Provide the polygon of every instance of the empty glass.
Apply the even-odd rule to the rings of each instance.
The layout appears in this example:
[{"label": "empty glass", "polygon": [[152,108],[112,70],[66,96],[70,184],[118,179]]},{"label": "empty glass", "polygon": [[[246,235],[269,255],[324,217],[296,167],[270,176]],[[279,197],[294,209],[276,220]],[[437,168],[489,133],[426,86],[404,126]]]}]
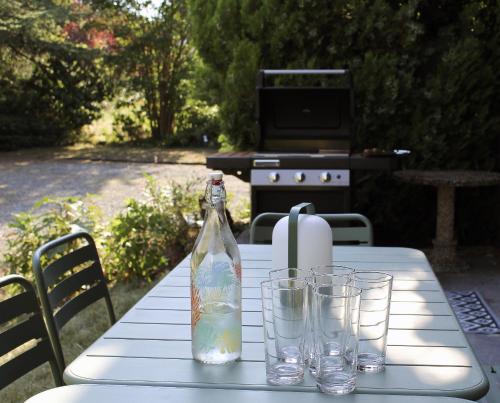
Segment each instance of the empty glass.
[{"label": "empty glass", "polygon": [[358,370],[362,372],[368,372],[375,373],[383,371],[385,367],[386,345],[393,277],[385,273],[369,271],[362,272],[356,272],[354,278],[354,285],[362,290],[360,306],[360,328],[358,358]]},{"label": "empty glass", "polygon": [[325,265],[321,266],[318,266],[310,268],[314,275],[321,275],[325,274],[338,275],[348,276],[352,279],[356,269],[350,267],[339,265]]},{"label": "empty glass", "polygon": [[315,377],[316,375],[316,360],[315,362],[313,343],[314,345],[314,339],[312,323],[314,313],[313,306],[313,296],[315,287],[322,286],[346,286],[351,285],[352,279],[350,274],[346,275],[342,274],[341,275],[327,274],[318,274],[307,278],[306,281],[308,284],[308,305],[309,303],[308,314],[306,341],[305,353],[306,357],[306,364],[308,364],[310,373]]},{"label": "empty glass", "polygon": [[307,311],[307,283],[301,279],[291,278],[265,281],[261,283],[263,321],[266,363],[266,378],[268,383],[276,385],[296,384],[303,381],[304,373],[304,351]]},{"label": "empty glass", "polygon": [[358,336],[360,289],[351,286],[333,284],[314,287],[313,306],[314,360],[316,364],[316,382],[319,389],[324,393],[340,395],[350,393],[355,389],[357,373],[357,358]]},{"label": "empty glass", "polygon": [[312,276],[312,271],[307,269],[287,268],[272,270],[269,273],[269,277],[271,280],[275,279],[298,278],[303,279]]}]

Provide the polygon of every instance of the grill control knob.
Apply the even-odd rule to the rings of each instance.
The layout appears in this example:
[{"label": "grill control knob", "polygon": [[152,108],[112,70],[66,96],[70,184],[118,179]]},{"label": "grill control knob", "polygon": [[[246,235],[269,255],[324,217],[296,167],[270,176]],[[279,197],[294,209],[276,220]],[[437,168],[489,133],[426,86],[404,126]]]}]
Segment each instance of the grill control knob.
[{"label": "grill control knob", "polygon": [[331,181],[331,174],[328,172],[322,172],[320,175],[320,181],[323,183],[327,183]]},{"label": "grill control knob", "polygon": [[294,176],[294,177],[296,183],[300,183],[304,182],[305,178],[305,174],[302,172],[296,172]]},{"label": "grill control knob", "polygon": [[279,173],[275,172],[271,172],[269,175],[269,180],[271,183],[275,183],[279,181],[280,177]]}]

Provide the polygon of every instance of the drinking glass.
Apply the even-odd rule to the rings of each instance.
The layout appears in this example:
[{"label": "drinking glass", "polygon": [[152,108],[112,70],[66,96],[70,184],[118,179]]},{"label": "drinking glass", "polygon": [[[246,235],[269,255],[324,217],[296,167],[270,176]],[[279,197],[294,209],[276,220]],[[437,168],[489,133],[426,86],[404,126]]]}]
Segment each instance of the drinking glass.
[{"label": "drinking glass", "polygon": [[[306,280],[306,284],[312,278],[313,274],[310,269],[285,268],[281,269],[272,270],[268,273],[271,280],[276,279],[281,279],[294,278]],[[306,321],[305,326],[306,326],[304,346],[304,352],[303,350],[305,366],[309,366],[310,369],[312,356],[312,352],[311,348],[312,342],[311,333],[312,335],[312,329],[310,324],[310,320],[311,292],[308,286],[307,295],[307,314]]]},{"label": "drinking glass", "polygon": [[357,373],[357,352],[358,344],[360,289],[347,285],[333,285],[322,285],[314,287],[313,305],[314,315],[313,323],[314,339],[314,350],[316,369],[316,384],[323,393],[340,395],[350,393],[355,389]]},{"label": "drinking glass", "polygon": [[354,285],[362,290],[360,306],[360,331],[358,357],[358,370],[362,372],[376,373],[385,370],[386,345],[391,296],[393,277],[385,273],[369,271],[356,271],[354,278]]},{"label": "drinking glass", "polygon": [[304,350],[307,310],[307,284],[303,279],[290,278],[265,281],[261,283],[263,321],[266,363],[266,377],[268,383],[276,385],[288,385],[302,382],[304,375]]},{"label": "drinking glass", "polygon": [[269,278],[272,280],[276,279],[297,278],[304,279],[313,275],[312,271],[308,269],[286,268],[281,269],[271,270],[269,273]]},{"label": "drinking glass", "polygon": [[347,276],[352,279],[355,273],[355,269],[350,267],[339,265],[323,265],[321,266],[316,266],[311,268],[311,271],[316,275],[321,275],[326,274]]},{"label": "drinking glass", "polygon": [[346,286],[351,285],[352,279],[349,275],[339,274],[341,275],[329,274],[318,274],[306,278],[306,282],[308,283],[308,314],[305,351],[306,361],[308,365],[310,373],[316,378],[316,364],[313,345],[314,345],[314,338],[312,320],[313,322],[315,313],[313,308],[314,300],[313,302],[314,288],[321,286]]}]

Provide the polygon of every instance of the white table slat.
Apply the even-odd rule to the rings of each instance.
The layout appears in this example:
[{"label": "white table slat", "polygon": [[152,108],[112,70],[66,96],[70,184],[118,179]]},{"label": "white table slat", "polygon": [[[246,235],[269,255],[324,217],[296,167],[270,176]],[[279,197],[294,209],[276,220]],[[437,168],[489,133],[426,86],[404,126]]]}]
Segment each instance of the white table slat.
[{"label": "white table slat", "polygon": [[[190,324],[190,319],[189,300],[185,300],[180,298],[153,298],[154,304],[148,301],[139,304],[122,318],[120,322],[151,323],[161,324],[165,323],[180,324]],[[431,312],[427,314],[423,313],[415,315],[409,314],[390,314],[389,328],[402,329],[457,330],[457,322],[453,315],[435,315]],[[243,300],[243,304],[242,321],[243,325],[262,326],[262,317],[259,307],[260,301],[256,300]],[[425,308],[425,304],[420,304],[414,303],[415,308]],[[427,304],[427,306],[439,306],[439,304]]]},{"label": "white table slat", "polygon": [[[445,302],[446,298],[441,291],[436,290],[430,291],[404,291],[392,290],[392,300],[398,302]],[[190,297],[190,292],[189,287],[176,287],[164,285],[161,287],[155,287],[152,293],[147,294],[149,298],[153,297],[188,298]],[[257,299],[260,303],[261,288],[243,288],[241,292],[242,299]]]},{"label": "white table slat", "polygon": [[[128,323],[126,322],[141,323],[168,324],[181,324],[190,325],[191,321],[190,310],[149,310],[133,309],[125,314],[120,321],[120,323]],[[242,321],[243,325],[252,326],[262,326],[262,312],[242,312]]]},{"label": "white table slat", "polygon": [[415,315],[421,315],[452,316],[453,314],[447,302],[429,303],[427,302],[421,303],[398,301],[391,301],[390,314],[394,315],[398,314]]},{"label": "white table slat", "polygon": [[[190,325],[179,325],[165,324],[159,327],[157,324],[143,323],[126,323],[120,322],[104,334],[102,338],[109,339],[133,339],[156,340],[191,340],[191,329]],[[388,335],[388,345],[393,345],[431,346],[467,347],[466,339],[461,332],[447,330],[441,331],[427,330],[391,329]],[[242,339],[244,343],[263,343],[263,332],[261,326],[242,326]]]},{"label": "white table slat", "polygon": [[[190,310],[190,298],[187,296],[182,297],[178,296],[166,297],[149,294],[142,299],[136,306],[137,308],[150,309],[173,309]],[[393,302],[416,303],[445,303],[446,301],[443,292],[431,291],[393,291],[392,297]],[[255,292],[252,298],[242,298],[242,311],[261,311],[261,301]],[[177,288],[172,287],[169,291],[171,295],[182,294],[189,293],[189,289],[185,290],[179,287]],[[253,293],[249,291],[245,294],[248,295]],[[256,290],[258,289],[246,289],[249,290]],[[155,293],[161,291],[155,290]]]},{"label": "white table slat", "polygon": [[[427,280],[403,279],[395,278],[393,282],[393,289],[401,291],[421,290],[422,291],[439,291],[441,288],[437,280]],[[158,292],[162,292],[162,288],[167,287],[190,287],[190,277],[186,276],[177,276],[169,275],[161,282],[156,290]],[[242,282],[242,289],[251,288],[260,288],[261,282],[266,280],[269,278],[265,276],[263,277],[259,277],[249,278],[243,277]]]},{"label": "white table slat", "polygon": [[[423,302],[413,302],[391,301],[390,314],[426,315],[447,316],[452,316],[453,314],[447,302],[437,302],[433,303]],[[152,299],[146,302],[148,303],[142,301],[135,307],[139,309],[158,310],[165,310],[172,309],[181,311],[185,310],[190,311],[190,303],[185,301],[183,303],[182,299],[170,299],[171,301],[169,306],[163,308],[155,304],[156,299]],[[243,312],[249,312],[245,308],[246,306],[243,307]],[[256,312],[260,312],[260,306]]]},{"label": "white table slat", "polygon": [[[408,271],[389,271],[395,280],[431,280],[436,281],[436,277],[434,273],[430,271],[423,270],[418,272]],[[243,267],[242,272],[242,279],[257,279],[259,282],[267,279],[267,271],[270,270],[270,262],[268,267],[257,269],[253,268]],[[177,267],[169,273],[169,277],[181,277],[190,279],[190,270],[188,266],[184,267]]]},{"label": "white table slat", "polygon": [[[243,341],[242,361],[224,366],[204,366],[192,360],[190,337],[189,256],[160,282],[109,330],[65,370],[66,383],[103,383],[194,387],[253,390],[285,390],[310,392],[316,390],[313,380],[307,375],[304,384],[277,388],[266,383],[260,293],[259,283],[269,276],[271,247],[263,245],[240,245],[243,263],[242,335]],[[389,324],[386,371],[380,374],[359,376],[357,391],[362,393],[453,396],[477,399],[487,391],[487,381],[461,329],[427,260],[421,251],[404,248],[354,247],[334,247],[334,262],[351,262],[357,269],[378,270],[394,274],[394,281]]]},{"label": "white table slat", "polygon": [[[268,391],[242,390],[231,390],[191,388],[173,388],[142,386],[106,385],[72,385],[52,389],[41,393],[29,399],[26,403],[52,403],[56,402],[73,403],[135,403],[139,402],[158,403],[253,403],[288,403],[297,401],[302,403],[331,402],[331,396],[300,392],[286,392],[276,393]],[[397,396],[355,394],[342,397],[342,403],[400,403],[403,398],[405,403],[464,403],[469,402],[463,399],[429,396]]]},{"label": "white table slat", "polygon": [[[438,330],[457,330],[457,322],[453,316],[414,315],[391,315],[389,322],[389,330],[396,329]],[[190,310],[163,310],[136,309],[126,314],[121,320],[121,322],[168,324],[185,324],[190,325]],[[262,326],[262,316],[261,312],[242,312],[242,324],[248,326]]]},{"label": "white table slat", "polygon": [[[192,357],[190,340],[159,340],[137,339],[113,339],[101,338],[94,344],[91,356],[137,358],[188,359]],[[387,346],[386,365],[413,365],[454,366],[468,366],[469,360],[466,349],[454,347],[402,346]],[[264,344],[247,342],[243,344],[241,361],[265,361]]]}]

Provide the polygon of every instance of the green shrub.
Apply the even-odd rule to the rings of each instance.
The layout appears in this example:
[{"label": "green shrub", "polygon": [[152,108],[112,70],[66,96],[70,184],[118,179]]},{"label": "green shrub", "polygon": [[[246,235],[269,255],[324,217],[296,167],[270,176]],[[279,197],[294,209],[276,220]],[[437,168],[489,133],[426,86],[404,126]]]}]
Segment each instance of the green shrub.
[{"label": "green shrub", "polygon": [[45,243],[72,232],[84,230],[92,234],[97,243],[102,230],[99,224],[101,215],[99,209],[94,206],[87,206],[79,199],[74,197],[56,198],[46,197],[36,203],[30,211],[17,214],[9,225],[14,231],[7,237],[7,251],[5,255],[5,262],[10,272],[20,274],[28,278],[32,279],[32,266],[31,259],[36,249]]},{"label": "green shrub", "polygon": [[229,192],[227,200],[228,209],[230,209],[232,217],[234,222],[242,225],[246,225],[250,223],[251,219],[251,204],[249,198],[240,199],[239,201],[235,203],[232,201],[233,197],[233,194]]},{"label": "green shrub", "polygon": [[[180,112],[176,115],[176,128],[174,134],[167,138],[167,144],[175,146],[199,146],[201,145],[216,146],[217,142],[217,137],[219,133],[219,111],[217,106],[211,106],[203,101],[195,99],[188,99]],[[206,141],[202,138],[206,135]]]},{"label": "green shrub", "polygon": [[114,113],[113,114],[112,133],[113,131],[112,141],[119,142],[137,142],[146,139],[150,136],[150,128],[149,121],[143,109],[144,101],[140,98],[140,94],[129,94],[116,101]]},{"label": "green shrub", "polygon": [[198,193],[193,191],[194,181],[189,181],[184,185],[180,185],[174,182],[170,182],[166,190],[162,189],[152,177],[147,177],[147,201],[140,201],[133,199],[128,200],[126,209],[113,219],[105,241],[106,246],[105,263],[112,277],[124,279],[136,277],[148,280],[152,280],[157,274],[174,265],[191,250],[197,231],[195,226],[189,224],[197,220],[198,200]]}]

